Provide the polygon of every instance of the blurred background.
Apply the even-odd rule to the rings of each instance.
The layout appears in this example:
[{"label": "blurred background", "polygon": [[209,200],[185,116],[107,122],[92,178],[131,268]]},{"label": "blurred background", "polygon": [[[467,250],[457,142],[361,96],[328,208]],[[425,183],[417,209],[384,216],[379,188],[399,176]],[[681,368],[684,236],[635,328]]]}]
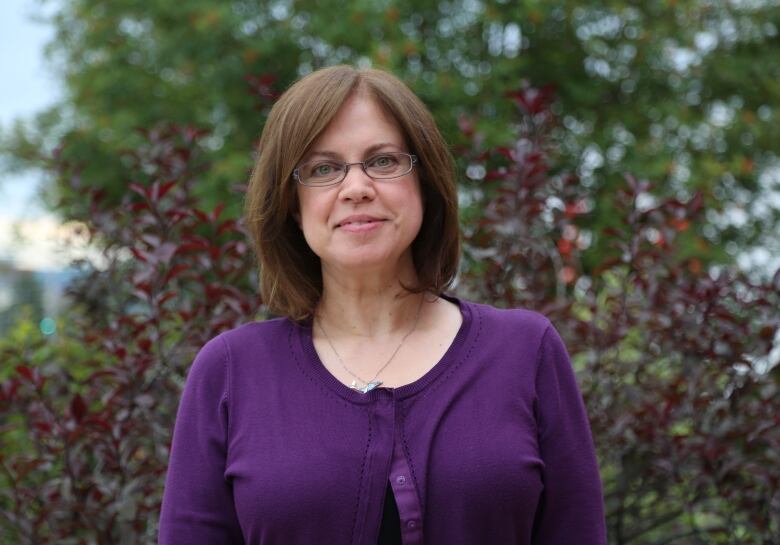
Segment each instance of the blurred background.
[{"label": "blurred background", "polygon": [[429,105],[458,163],[465,255],[456,293],[502,306],[526,306],[549,314],[568,342],[581,382],[602,464],[611,544],[780,543],[780,424],[777,419],[780,350],[780,2],[773,0],[560,1],[454,0],[300,0],[4,0],[0,8],[0,351],[4,483],[0,522],[11,543],[47,543],[75,535],[73,543],[153,543],[160,489],[178,391],[196,347],[225,327],[267,316],[253,289],[256,278],[240,220],[243,190],[268,107],[293,80],[334,62],[385,68],[400,77]]}]

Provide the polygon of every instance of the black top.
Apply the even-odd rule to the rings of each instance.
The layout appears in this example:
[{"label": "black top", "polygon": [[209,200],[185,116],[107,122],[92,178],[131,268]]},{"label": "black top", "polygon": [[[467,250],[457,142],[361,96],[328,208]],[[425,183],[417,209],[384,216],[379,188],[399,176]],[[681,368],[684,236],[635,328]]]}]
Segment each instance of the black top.
[{"label": "black top", "polygon": [[386,493],[382,520],[379,533],[378,545],[401,545],[400,518],[399,513],[392,489],[388,481]]}]

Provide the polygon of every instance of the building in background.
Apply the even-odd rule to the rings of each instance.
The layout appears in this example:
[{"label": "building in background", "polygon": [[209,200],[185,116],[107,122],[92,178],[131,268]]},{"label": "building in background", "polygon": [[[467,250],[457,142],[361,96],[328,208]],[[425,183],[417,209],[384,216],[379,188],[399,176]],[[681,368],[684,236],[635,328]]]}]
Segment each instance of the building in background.
[{"label": "building in background", "polygon": [[[64,291],[70,280],[78,273],[74,270],[48,271],[35,271],[16,268],[12,263],[5,261],[0,261],[0,337],[17,321],[25,317],[39,324],[46,319],[49,324],[58,317],[65,307]],[[44,332],[51,331],[50,325]]]}]

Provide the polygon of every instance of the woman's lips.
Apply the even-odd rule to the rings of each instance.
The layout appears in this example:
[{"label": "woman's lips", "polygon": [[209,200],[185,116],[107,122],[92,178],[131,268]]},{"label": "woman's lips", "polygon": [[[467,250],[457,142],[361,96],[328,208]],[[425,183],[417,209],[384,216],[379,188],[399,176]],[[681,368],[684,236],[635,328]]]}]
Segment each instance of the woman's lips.
[{"label": "woman's lips", "polygon": [[383,224],[385,220],[375,219],[371,219],[369,220],[349,220],[338,225],[337,228],[343,231],[355,233],[365,233],[377,229]]}]

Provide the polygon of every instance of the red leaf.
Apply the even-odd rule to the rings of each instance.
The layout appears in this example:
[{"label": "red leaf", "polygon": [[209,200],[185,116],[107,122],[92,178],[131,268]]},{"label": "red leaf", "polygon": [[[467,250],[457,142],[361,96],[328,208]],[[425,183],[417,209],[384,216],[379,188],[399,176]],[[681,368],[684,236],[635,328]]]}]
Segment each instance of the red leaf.
[{"label": "red leaf", "polygon": [[0,383],[0,400],[5,401],[9,401],[13,400],[19,388],[20,384],[19,380],[10,379]]},{"label": "red leaf", "polygon": [[236,231],[235,227],[236,223],[234,220],[227,220],[222,222],[220,226],[218,227],[217,232],[217,236],[221,235],[225,232],[231,230]]},{"label": "red leaf", "polygon": [[88,382],[92,382],[98,379],[103,378],[113,378],[117,376],[117,371],[113,369],[105,369],[96,371],[89,375],[87,379]]},{"label": "red leaf", "polygon": [[28,380],[32,382],[35,380],[33,372],[31,368],[23,365],[16,366],[16,372],[24,377]]},{"label": "red leaf", "polygon": [[187,218],[190,214],[184,211],[176,209],[178,210],[170,210],[166,211],[164,215],[169,218],[173,220],[174,223],[176,223],[186,216]]},{"label": "red leaf", "polygon": [[181,244],[178,249],[176,253],[182,253],[190,251],[198,251],[205,250],[209,248],[209,244],[205,242],[195,241],[197,242],[192,242]]},{"label": "red leaf", "polygon": [[680,232],[686,231],[689,227],[689,221],[684,218],[675,218],[670,221],[671,226],[676,230]]},{"label": "red leaf", "polygon": [[148,196],[147,189],[144,187],[138,184],[134,183],[130,183],[128,187],[132,190],[145,198],[149,197]]},{"label": "red leaf", "polygon": [[563,257],[570,257],[572,250],[573,245],[571,241],[564,239],[559,239],[557,242],[558,249],[560,253]]},{"label": "red leaf", "polygon": [[34,427],[39,430],[46,433],[50,432],[52,429],[51,423],[39,421],[33,424]]},{"label": "red leaf", "polygon": [[217,285],[211,283],[206,285],[204,290],[208,301],[213,301],[219,299],[223,292],[223,290]]},{"label": "red leaf", "polygon": [[215,222],[218,220],[224,208],[224,204],[220,202],[216,206],[212,214],[212,221]]},{"label": "red leaf", "polygon": [[93,416],[90,416],[84,419],[84,424],[88,424],[96,426],[108,432],[111,432],[112,428],[109,422],[105,419]]},{"label": "red leaf", "polygon": [[136,284],[136,289],[132,291],[140,298],[143,299],[151,294],[152,288],[150,284],[145,282],[140,282]]},{"label": "red leaf", "polygon": [[77,422],[81,422],[81,421],[86,413],[87,409],[86,403],[80,394],[76,394],[73,398],[71,402],[70,407],[71,414]]},{"label": "red leaf", "polygon": [[131,251],[135,257],[141,261],[146,262],[148,262],[144,252],[135,248],[130,248]]},{"label": "red leaf", "polygon": [[171,291],[159,298],[156,305],[161,306],[166,302],[177,295],[177,292],[173,291]]},{"label": "red leaf", "polygon": [[697,190],[693,196],[690,200],[688,204],[689,207],[692,212],[696,212],[702,208],[703,202],[703,197],[702,192]]},{"label": "red leaf", "polygon": [[574,268],[570,266],[566,266],[561,269],[559,274],[559,278],[562,282],[567,284],[572,282],[577,278],[576,272]]},{"label": "red leaf", "polygon": [[[179,275],[182,271],[187,270],[190,266],[183,264],[178,264],[171,268],[165,276],[163,282],[166,286],[170,280],[175,277]],[[181,251],[181,246],[180,246],[177,251]]]},{"label": "red leaf", "polygon": [[176,185],[176,181],[170,181],[165,183],[160,187],[159,192],[158,198],[161,199],[170,191],[170,189]]},{"label": "red leaf", "polygon": [[471,138],[475,132],[474,123],[472,119],[462,114],[457,118],[458,125],[461,131],[466,137]]},{"label": "red leaf", "polygon": [[205,213],[202,211],[198,209],[193,209],[192,211],[197,217],[201,222],[208,223],[209,221],[209,216]]}]

